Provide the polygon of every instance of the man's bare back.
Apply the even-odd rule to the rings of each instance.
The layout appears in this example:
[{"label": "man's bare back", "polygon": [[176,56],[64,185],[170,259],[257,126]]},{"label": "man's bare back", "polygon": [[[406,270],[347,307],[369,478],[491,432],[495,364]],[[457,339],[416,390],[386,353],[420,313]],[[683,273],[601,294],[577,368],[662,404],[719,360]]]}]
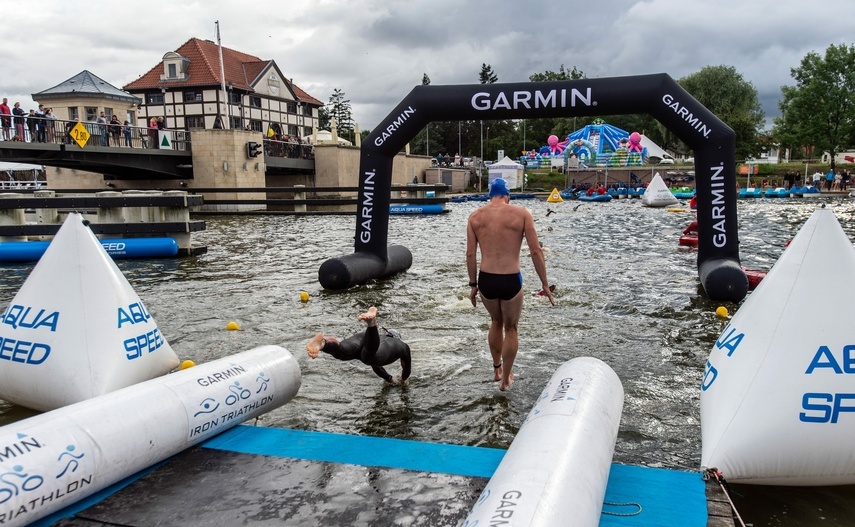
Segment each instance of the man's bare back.
[{"label": "man's bare back", "polygon": [[524,235],[527,217],[531,215],[528,210],[521,207],[511,206],[501,201],[496,201],[479,208],[470,215],[469,224],[481,254],[480,269],[486,272],[501,274],[508,274],[520,272],[520,249]]}]

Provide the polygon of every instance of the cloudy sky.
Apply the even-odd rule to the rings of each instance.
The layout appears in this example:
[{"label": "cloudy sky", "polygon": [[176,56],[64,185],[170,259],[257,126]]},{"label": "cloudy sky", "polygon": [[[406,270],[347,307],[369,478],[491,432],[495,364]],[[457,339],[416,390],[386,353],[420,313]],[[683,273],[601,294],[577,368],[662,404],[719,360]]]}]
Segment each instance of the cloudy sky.
[{"label": "cloudy sky", "polygon": [[219,19],[222,45],[276,62],[285,75],[316,98],[326,103],[334,89],[340,88],[351,102],[355,119],[363,131],[373,128],[427,73],[433,84],[477,84],[481,63],[491,64],[500,82],[522,82],[534,73],[575,67],[591,78],[665,72],[678,79],[709,65],[731,65],[756,87],[768,119],[776,115],[781,85],[793,85],[790,72],[810,50],[822,53],[831,44],[855,43],[852,0],[818,0],[808,3],[785,0],[704,0],[608,0],[589,2],[486,0],[298,0],[259,2],[229,0],[128,2],[117,0],[37,0],[25,3],[0,0],[3,17],[0,95],[21,103],[25,110],[34,107],[30,94],[45,90],[86,69],[119,87],[139,77],[191,37],[216,40],[215,21]]}]

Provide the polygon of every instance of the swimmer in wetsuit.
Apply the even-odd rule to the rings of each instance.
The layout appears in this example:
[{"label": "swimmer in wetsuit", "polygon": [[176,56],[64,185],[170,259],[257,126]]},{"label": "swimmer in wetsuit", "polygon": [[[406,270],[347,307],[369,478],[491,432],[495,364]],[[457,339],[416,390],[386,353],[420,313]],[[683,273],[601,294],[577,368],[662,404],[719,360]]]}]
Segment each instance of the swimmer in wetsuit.
[{"label": "swimmer in wetsuit", "polygon": [[[410,347],[395,332],[384,329],[386,335],[380,335],[376,324],[377,310],[373,305],[364,313],[358,316],[358,320],[364,320],[367,325],[366,330],[341,341],[333,337],[326,337],[320,332],[312,338],[306,346],[307,353],[312,359],[316,358],[321,350],[340,360],[347,361],[357,359],[370,366],[377,375],[392,384],[404,384],[410,375],[411,369]],[[401,376],[394,378],[382,367],[399,360],[403,369]]]}]

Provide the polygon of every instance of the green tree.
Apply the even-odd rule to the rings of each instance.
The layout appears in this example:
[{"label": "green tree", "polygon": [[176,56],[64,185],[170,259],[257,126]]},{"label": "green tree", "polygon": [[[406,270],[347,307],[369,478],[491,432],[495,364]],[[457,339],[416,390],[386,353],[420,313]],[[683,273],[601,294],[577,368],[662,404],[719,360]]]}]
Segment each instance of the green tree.
[{"label": "green tree", "polygon": [[529,78],[530,81],[535,82],[556,81],[585,79],[584,73],[580,70],[579,70],[574,66],[572,70],[565,70],[564,64],[561,64],[558,72],[555,72],[548,70],[542,73],[538,73],[532,74]]},{"label": "green tree", "polygon": [[679,79],[678,83],[703,105],[733,130],[736,136],[736,158],[743,159],[760,154],[757,138],[765,118],[759,100],[757,90],[751,83],[744,80],[733,66],[708,66],[695,73]]},{"label": "green tree", "polygon": [[483,62],[479,76],[479,84],[489,84],[496,83],[498,79],[497,75],[493,70],[491,66]]},{"label": "green tree", "polygon": [[791,74],[797,85],[781,87],[783,97],[779,104],[782,114],[775,122],[774,132],[785,146],[805,151],[808,157],[825,150],[831,154],[831,169],[835,169],[835,155],[855,141],[855,46],[831,44],[826,50],[824,57],[812,51],[803,58],[799,67],[791,69]]},{"label": "green tree", "polygon": [[[431,140],[430,136],[431,126],[429,122],[410,142],[411,153],[420,155],[424,154],[430,156],[430,152],[431,146],[430,147]],[[431,81],[427,73],[423,73],[421,85],[425,86],[430,85]]]},{"label": "green tree", "polygon": [[335,118],[338,135],[355,141],[354,132],[354,124],[350,100],[346,99],[344,92],[337,87],[329,98],[328,109],[328,117]]}]

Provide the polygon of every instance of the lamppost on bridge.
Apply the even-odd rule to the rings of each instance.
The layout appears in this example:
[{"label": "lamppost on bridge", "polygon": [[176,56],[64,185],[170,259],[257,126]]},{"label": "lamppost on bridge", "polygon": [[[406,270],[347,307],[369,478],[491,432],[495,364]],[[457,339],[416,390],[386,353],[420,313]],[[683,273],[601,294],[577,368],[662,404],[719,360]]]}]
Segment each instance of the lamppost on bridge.
[{"label": "lamppost on bridge", "polygon": [[160,89],[162,94],[163,114],[164,123],[165,127],[167,125],[166,114],[166,105],[165,98],[166,88],[162,87]]}]

